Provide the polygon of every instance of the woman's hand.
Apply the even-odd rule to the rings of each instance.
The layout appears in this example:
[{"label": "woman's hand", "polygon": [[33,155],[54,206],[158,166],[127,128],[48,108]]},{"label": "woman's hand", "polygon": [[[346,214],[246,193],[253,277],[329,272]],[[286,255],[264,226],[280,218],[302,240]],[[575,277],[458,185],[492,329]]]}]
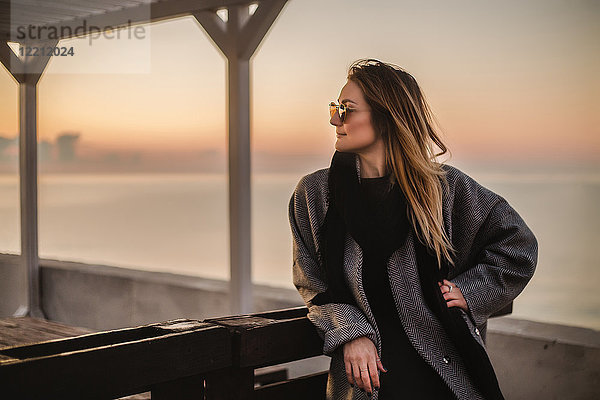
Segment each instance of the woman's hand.
[{"label": "woman's hand", "polygon": [[378,369],[384,372],[387,372],[378,357],[376,348],[373,342],[368,338],[364,336],[353,340],[344,344],[343,349],[345,367],[348,380],[352,386],[357,385],[361,390],[366,391],[370,396],[372,393],[372,387],[379,389],[380,385],[379,378]]},{"label": "woman's hand", "polygon": [[468,313],[468,306],[464,297],[459,287],[453,283],[445,279],[444,278],[443,282],[438,282],[442,293],[448,307],[459,307]]}]

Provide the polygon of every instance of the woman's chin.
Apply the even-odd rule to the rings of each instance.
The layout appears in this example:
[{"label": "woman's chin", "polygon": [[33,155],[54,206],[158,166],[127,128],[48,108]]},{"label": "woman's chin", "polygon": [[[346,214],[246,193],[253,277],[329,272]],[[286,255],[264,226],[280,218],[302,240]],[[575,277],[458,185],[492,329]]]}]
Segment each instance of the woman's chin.
[{"label": "woman's chin", "polygon": [[348,146],[344,145],[345,144],[340,142],[342,141],[339,139],[337,139],[335,143],[335,150],[336,150],[340,152],[347,152],[348,150]]}]

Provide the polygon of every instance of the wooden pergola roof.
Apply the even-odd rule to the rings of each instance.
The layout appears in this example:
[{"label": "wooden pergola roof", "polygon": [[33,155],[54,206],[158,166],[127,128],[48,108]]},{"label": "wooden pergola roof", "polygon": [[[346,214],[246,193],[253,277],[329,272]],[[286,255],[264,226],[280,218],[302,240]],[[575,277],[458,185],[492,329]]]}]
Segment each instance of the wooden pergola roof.
[{"label": "wooden pergola roof", "polygon": [[[16,29],[21,26],[33,25],[37,27],[54,27],[81,26],[85,20],[87,25],[121,27],[126,25],[130,21],[134,23],[145,23],[187,15],[192,15],[197,12],[220,9],[238,5],[246,6],[252,3],[260,3],[259,1],[237,0],[0,0],[0,37],[11,40],[16,38]],[[66,35],[62,38],[70,37],[73,35]]]}]

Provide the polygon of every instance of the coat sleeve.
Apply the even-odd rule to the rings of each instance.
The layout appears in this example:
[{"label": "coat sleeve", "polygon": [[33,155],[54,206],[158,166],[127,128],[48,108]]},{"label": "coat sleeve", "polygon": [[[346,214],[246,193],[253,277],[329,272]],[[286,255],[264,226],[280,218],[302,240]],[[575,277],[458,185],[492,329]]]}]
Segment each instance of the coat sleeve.
[{"label": "coat sleeve", "polygon": [[537,262],[538,244],[534,235],[519,215],[508,203],[504,198],[498,196],[497,200],[490,210],[483,223],[476,232],[471,249],[472,254],[470,258],[471,267],[450,280],[459,287],[466,300],[471,315],[477,325],[481,325],[485,323],[490,315],[510,303],[524,288],[533,275]]},{"label": "coat sleeve", "polygon": [[309,195],[311,191],[307,189],[306,179],[304,177],[298,185],[289,202],[289,220],[292,232],[293,246],[293,282],[308,308],[308,318],[315,326],[319,335],[324,341],[323,354],[331,356],[339,346],[362,336],[366,336],[376,343],[376,332],[362,311],[352,304],[315,301],[318,294],[322,299],[327,289],[327,285],[320,273],[319,263],[316,251],[316,238],[315,230],[319,222],[314,213],[309,212]]}]

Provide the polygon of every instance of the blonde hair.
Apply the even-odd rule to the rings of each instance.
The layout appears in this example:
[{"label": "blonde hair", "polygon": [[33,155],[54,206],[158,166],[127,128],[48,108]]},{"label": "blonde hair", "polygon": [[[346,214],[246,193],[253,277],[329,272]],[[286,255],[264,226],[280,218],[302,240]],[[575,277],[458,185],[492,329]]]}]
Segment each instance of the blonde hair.
[{"label": "blonde hair", "polygon": [[[454,265],[452,254],[456,253],[444,229],[442,205],[443,184],[447,185],[445,174],[441,163],[436,162],[436,157],[445,154],[448,150],[434,129],[434,117],[414,77],[398,66],[371,59],[363,59],[354,62],[349,69],[348,79],[359,85],[371,110],[371,118],[374,129],[381,134],[385,144],[385,161],[387,170],[399,185],[407,200],[407,212],[411,223],[420,241],[435,251],[439,268],[443,257],[450,265]],[[434,154],[433,144],[442,151]]]}]

